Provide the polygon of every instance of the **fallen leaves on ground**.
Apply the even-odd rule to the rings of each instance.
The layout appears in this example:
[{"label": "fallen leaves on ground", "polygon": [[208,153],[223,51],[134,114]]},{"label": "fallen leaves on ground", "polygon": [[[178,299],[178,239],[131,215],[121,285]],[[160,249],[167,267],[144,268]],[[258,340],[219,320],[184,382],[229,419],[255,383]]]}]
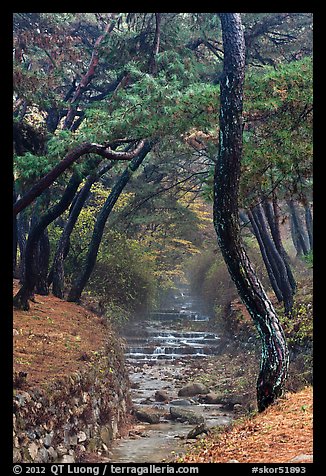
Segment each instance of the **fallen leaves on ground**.
[{"label": "fallen leaves on ground", "polygon": [[[53,380],[82,369],[89,365],[110,337],[110,332],[103,319],[80,306],[74,303],[64,301],[52,295],[44,296],[35,294],[35,302],[30,302],[30,311],[24,311],[14,310],[13,322],[14,326],[14,372],[27,372],[25,387],[41,386]],[[14,293],[19,289],[18,281],[14,280]]]},{"label": "fallen leaves on ground", "polygon": [[236,460],[241,463],[286,463],[296,456],[302,454],[313,454],[313,427],[312,423],[313,395],[312,387],[307,387],[296,393],[288,393],[263,412],[238,422],[227,430],[210,436],[197,442],[187,454],[178,460],[178,462],[192,463],[197,462],[207,463],[226,462],[230,460]]}]

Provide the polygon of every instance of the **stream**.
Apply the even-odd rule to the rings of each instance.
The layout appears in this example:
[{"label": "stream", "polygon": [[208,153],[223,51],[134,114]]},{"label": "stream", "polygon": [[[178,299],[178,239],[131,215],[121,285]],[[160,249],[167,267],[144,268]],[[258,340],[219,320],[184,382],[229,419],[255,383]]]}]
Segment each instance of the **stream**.
[{"label": "stream", "polygon": [[[122,333],[126,343],[125,355],[131,383],[131,396],[136,411],[149,411],[159,414],[159,422],[151,423],[142,421],[129,433],[129,437],[114,441],[109,461],[119,463],[127,462],[142,463],[154,463],[168,461],[174,456],[182,454],[186,450],[187,442],[194,442],[194,439],[187,439],[188,432],[203,420],[207,429],[216,426],[227,425],[232,421],[233,414],[222,409],[220,404],[203,404],[198,396],[186,397],[178,396],[178,390],[191,381],[191,370],[196,369],[199,360],[209,366],[214,364],[209,361],[211,357],[221,352],[225,343],[216,333],[205,330],[210,319],[202,312],[200,305],[196,299],[190,296],[188,286],[182,285],[177,291],[166,308],[151,313],[148,319],[129,324]],[[171,414],[181,410],[190,411],[198,421],[188,421],[183,418],[171,418]],[[186,330],[190,323],[201,330]],[[168,397],[165,401],[157,396],[157,392]]]}]

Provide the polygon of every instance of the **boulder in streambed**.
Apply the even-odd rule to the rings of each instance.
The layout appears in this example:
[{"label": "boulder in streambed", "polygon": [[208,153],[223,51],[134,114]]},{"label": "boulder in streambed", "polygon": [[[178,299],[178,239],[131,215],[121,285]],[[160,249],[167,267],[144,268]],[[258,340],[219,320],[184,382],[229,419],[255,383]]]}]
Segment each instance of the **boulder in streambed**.
[{"label": "boulder in streambed", "polygon": [[171,406],[170,409],[170,415],[172,419],[177,420],[181,422],[188,422],[189,424],[193,424],[195,425],[200,424],[205,422],[203,415],[198,415],[194,412],[190,410],[177,406]]},{"label": "boulder in streambed", "polygon": [[[201,403],[212,404],[220,404],[227,410],[233,410],[237,411],[242,405],[242,402],[245,401],[246,397],[245,395],[239,395],[227,394],[210,391],[210,392],[204,395],[200,396],[199,400]],[[237,405],[241,405],[238,408]]]},{"label": "boulder in streambed", "polygon": [[204,433],[207,434],[208,434],[210,430],[207,427],[205,422],[204,422],[197,425],[191,430],[189,432],[187,436],[187,439],[194,439],[198,436]]},{"label": "boulder in streambed", "polygon": [[160,389],[155,392],[155,401],[160,402],[165,402],[169,401],[170,398],[168,394],[165,390]]},{"label": "boulder in streambed", "polygon": [[221,404],[225,403],[225,400],[222,395],[211,391],[202,397],[201,398],[201,402],[209,404]]},{"label": "boulder in streambed", "polygon": [[189,397],[190,397],[201,394],[207,394],[210,392],[209,388],[205,385],[201,383],[196,382],[192,382],[187,384],[179,390],[178,395],[178,396]]},{"label": "boulder in streambed", "polygon": [[193,404],[194,402],[188,399],[176,399],[171,401],[170,400],[170,405],[189,406]]},{"label": "boulder in streambed", "polygon": [[138,420],[142,422],[146,422],[152,424],[156,424],[160,422],[161,412],[157,411],[156,409],[150,408],[140,408],[135,411],[135,415]]}]

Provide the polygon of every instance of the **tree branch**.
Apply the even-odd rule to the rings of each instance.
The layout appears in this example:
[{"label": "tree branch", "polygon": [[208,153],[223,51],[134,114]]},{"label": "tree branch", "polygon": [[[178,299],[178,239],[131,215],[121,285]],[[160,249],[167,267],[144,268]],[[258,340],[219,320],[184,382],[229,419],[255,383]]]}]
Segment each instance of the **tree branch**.
[{"label": "tree branch", "polygon": [[44,190],[48,188],[62,173],[83,155],[90,153],[94,153],[111,160],[130,160],[137,156],[144,147],[145,142],[142,139],[134,150],[126,152],[114,151],[107,145],[102,145],[94,143],[84,142],[68,153],[64,159],[47,174],[42,178],[21,198],[14,204],[13,211],[14,215],[16,215],[25,208],[37,197],[42,194]]}]

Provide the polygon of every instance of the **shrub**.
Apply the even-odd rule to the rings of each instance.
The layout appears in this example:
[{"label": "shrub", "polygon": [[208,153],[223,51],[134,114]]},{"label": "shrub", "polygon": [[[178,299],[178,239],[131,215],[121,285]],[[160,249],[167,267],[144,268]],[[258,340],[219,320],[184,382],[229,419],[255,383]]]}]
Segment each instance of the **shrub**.
[{"label": "shrub", "polygon": [[145,312],[153,305],[156,298],[156,293],[157,285],[152,264],[151,256],[145,252],[141,245],[135,240],[129,239],[119,233],[109,230],[105,235],[102,241],[98,256],[97,262],[86,289],[100,297],[103,307],[111,307],[117,306],[122,309],[138,313]]}]

